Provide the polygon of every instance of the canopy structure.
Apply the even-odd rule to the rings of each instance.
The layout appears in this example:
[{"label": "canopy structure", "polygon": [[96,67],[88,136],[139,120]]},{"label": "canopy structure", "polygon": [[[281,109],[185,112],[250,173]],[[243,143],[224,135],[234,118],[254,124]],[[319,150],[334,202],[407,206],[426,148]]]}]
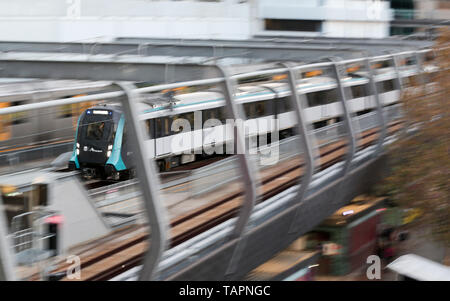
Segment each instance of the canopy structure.
[{"label": "canopy structure", "polygon": [[387,268],[399,274],[416,280],[423,281],[450,281],[450,267],[443,265],[423,257],[413,254],[407,254],[400,257],[388,265]]}]

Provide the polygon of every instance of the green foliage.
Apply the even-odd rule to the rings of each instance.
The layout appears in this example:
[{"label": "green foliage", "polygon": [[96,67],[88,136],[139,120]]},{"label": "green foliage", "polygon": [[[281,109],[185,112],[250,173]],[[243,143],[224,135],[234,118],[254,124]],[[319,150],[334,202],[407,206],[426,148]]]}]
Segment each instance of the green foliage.
[{"label": "green foliage", "polygon": [[417,208],[423,213],[418,222],[431,226],[433,238],[449,247],[450,243],[450,193],[449,182],[450,160],[450,121],[449,116],[450,108],[449,104],[450,86],[450,31],[445,29],[436,43],[436,56],[430,63],[440,66],[441,70],[431,78],[422,78],[427,82],[436,82],[435,87],[424,87],[417,78],[412,84],[414,88],[402,95],[402,100],[405,111],[406,128],[411,129],[417,127],[417,131],[407,133],[405,132],[400,140],[392,145],[388,151],[389,164],[391,168],[390,173],[377,188],[377,193],[387,195],[402,208]]}]

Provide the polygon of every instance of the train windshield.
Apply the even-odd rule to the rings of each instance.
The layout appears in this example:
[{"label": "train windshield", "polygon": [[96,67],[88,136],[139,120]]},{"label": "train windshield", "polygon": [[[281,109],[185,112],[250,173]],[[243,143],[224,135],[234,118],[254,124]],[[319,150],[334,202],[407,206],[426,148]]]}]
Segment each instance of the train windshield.
[{"label": "train windshield", "polygon": [[104,134],[105,130],[105,122],[101,121],[103,122],[90,123],[87,127],[87,131],[86,138],[90,140],[99,140],[103,139]]},{"label": "train windshield", "polygon": [[111,139],[112,133],[114,127],[114,123],[112,119],[112,115],[108,114],[92,114],[92,111],[88,110],[82,121],[82,128],[81,133],[81,137],[92,142],[97,141],[107,141]]}]

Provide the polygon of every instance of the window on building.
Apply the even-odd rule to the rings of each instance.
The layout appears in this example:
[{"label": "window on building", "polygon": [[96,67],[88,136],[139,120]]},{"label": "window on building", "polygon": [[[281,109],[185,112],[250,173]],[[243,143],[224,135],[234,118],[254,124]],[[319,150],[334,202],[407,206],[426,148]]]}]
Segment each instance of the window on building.
[{"label": "window on building", "polygon": [[318,20],[302,20],[280,19],[265,19],[265,29],[273,31],[290,31],[313,32],[321,32],[322,28],[322,21]]}]

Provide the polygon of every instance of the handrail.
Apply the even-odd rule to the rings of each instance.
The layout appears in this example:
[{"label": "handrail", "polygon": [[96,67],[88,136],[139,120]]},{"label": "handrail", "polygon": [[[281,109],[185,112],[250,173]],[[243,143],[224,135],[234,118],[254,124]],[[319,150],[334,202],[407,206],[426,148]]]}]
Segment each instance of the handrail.
[{"label": "handrail", "polygon": [[383,111],[383,106],[380,99],[377,89],[376,83],[374,79],[374,73],[371,67],[371,62],[368,58],[365,61],[365,66],[368,71],[369,79],[369,84],[371,92],[370,95],[373,95],[374,98],[376,103],[377,117],[378,117],[381,130],[379,138],[378,137],[377,148],[376,153],[380,155],[385,138],[387,134],[387,125],[384,118]]},{"label": "handrail", "polygon": [[136,100],[135,99],[136,95],[134,91],[135,86],[129,83],[124,83],[120,82],[115,84],[125,93],[125,98],[122,103],[127,122],[127,126],[130,127],[130,144],[134,151],[137,162],[136,167],[138,175],[141,181],[141,187],[145,202],[145,207],[151,232],[151,244],[144,257],[143,262],[144,266],[139,277],[140,280],[150,280],[155,277],[155,273],[163,251],[166,247],[167,242],[166,238],[168,233],[166,213],[160,202],[158,194],[159,181],[153,164],[149,162],[146,149],[143,142],[143,131],[141,123],[137,117],[138,113],[135,107]]},{"label": "handrail", "polygon": [[[239,160],[245,189],[244,190],[245,198],[242,204],[238,217],[231,235],[231,239],[239,239],[239,243],[237,245],[229,262],[228,268],[225,272],[225,277],[228,277],[233,274],[241,257],[242,250],[245,246],[245,241],[242,240],[242,235],[246,227],[256,201],[256,186],[253,175],[252,166],[245,148],[245,137],[242,136],[242,132],[238,131],[238,127],[235,125],[234,135],[236,143],[236,154]],[[219,71],[222,73],[224,80],[223,85],[223,89],[228,111],[228,115],[234,120],[238,120],[241,115],[233,96],[234,95],[233,82],[225,68],[218,66]]]},{"label": "handrail", "polygon": [[353,159],[356,148],[356,138],[351,119],[350,111],[347,104],[347,99],[344,88],[342,84],[341,76],[338,68],[338,64],[345,64],[339,61],[339,63],[335,61],[332,66],[332,71],[337,83],[339,96],[343,111],[343,115],[344,125],[348,134],[349,144],[349,148],[346,160],[344,164],[343,171],[343,175],[346,175],[350,167],[352,159]]},{"label": "handrail", "polygon": [[[101,99],[111,99],[124,96],[123,107],[132,134],[130,138],[135,149],[138,173],[142,186],[146,209],[152,233],[151,237],[152,242],[144,261],[144,267],[141,272],[140,280],[148,280],[154,278],[157,267],[166,244],[167,226],[165,213],[159,201],[157,191],[160,186],[153,166],[149,166],[142,137],[144,137],[135,104],[140,100],[136,97],[138,93],[146,93],[184,86],[205,85],[219,84],[224,86],[224,95],[227,107],[231,116],[235,118],[239,117],[237,105],[233,97],[233,81],[242,78],[252,76],[282,73],[288,73],[290,81],[289,81],[292,97],[297,102],[296,111],[298,115],[300,127],[304,126],[299,105],[299,96],[295,88],[295,78],[292,72],[313,68],[331,67],[335,77],[344,114],[344,125],[347,129],[350,142],[350,147],[343,170],[347,173],[355,153],[356,143],[349,110],[346,101],[345,92],[337,66],[356,61],[354,60],[342,60],[333,62],[328,62],[249,72],[236,75],[229,75],[222,67],[216,66],[222,76],[203,80],[188,81],[142,88],[137,88],[131,84],[122,82],[114,84],[119,87],[120,91],[101,93],[95,95],[83,96],[71,99],[60,99],[0,109],[0,115],[32,110]],[[256,196],[256,190],[250,163],[247,159],[241,132],[236,131],[238,154],[241,164],[242,175],[246,186],[244,202],[231,235],[231,239],[239,239],[241,243],[235,249],[226,274],[231,276],[239,261],[241,253],[245,247],[245,239],[243,235],[254,207]],[[378,56],[365,59],[370,60],[395,58],[399,55],[412,55],[424,52],[423,51],[403,52],[394,55]],[[302,139],[305,139],[308,155],[307,160],[311,160],[312,153],[306,133],[306,128],[300,128]],[[308,185],[304,185],[299,192],[300,198],[303,198]],[[9,279],[13,278],[6,265],[6,272],[0,271]],[[4,241],[0,237],[0,249],[3,257]],[[311,164],[308,173],[312,178],[313,164]],[[0,225],[0,232],[4,230],[1,223]],[[4,216],[0,214],[0,223]],[[378,100],[377,105],[378,111],[380,104]],[[375,81],[372,76],[372,86]],[[383,124],[380,114],[380,124]],[[399,79],[401,73],[397,73]],[[6,264],[2,262],[2,268]]]},{"label": "handrail", "polygon": [[[303,201],[310,184],[314,172],[315,166],[312,144],[309,137],[305,118],[302,103],[306,103],[306,98],[305,94],[298,95],[296,84],[296,76],[292,68],[290,68],[288,64],[283,64],[288,68],[288,72],[287,72],[289,84],[291,91],[291,102],[293,105],[294,111],[297,118],[297,128],[299,132],[301,143],[305,149],[305,170],[304,175],[299,182],[301,182],[300,186],[297,192],[298,203],[304,202]],[[290,234],[297,232],[297,226],[299,222],[298,218],[301,210],[297,210],[289,230]]]}]

